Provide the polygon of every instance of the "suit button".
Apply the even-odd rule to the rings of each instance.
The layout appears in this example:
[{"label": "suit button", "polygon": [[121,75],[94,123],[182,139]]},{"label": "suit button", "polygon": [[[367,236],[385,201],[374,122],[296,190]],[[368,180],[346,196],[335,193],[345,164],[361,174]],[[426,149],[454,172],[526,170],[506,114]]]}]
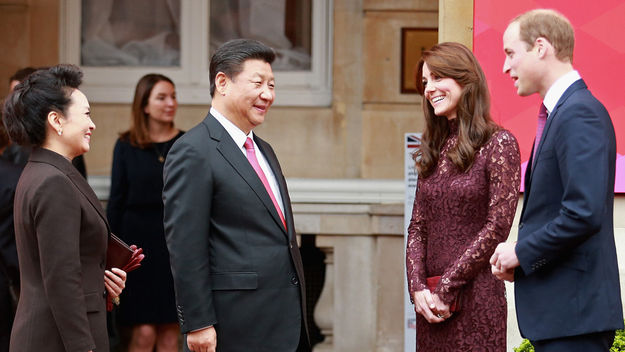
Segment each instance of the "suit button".
[{"label": "suit button", "polygon": [[101,269],[104,269],[105,267],[105,261],[101,261],[100,265]]},{"label": "suit button", "polygon": [[522,229],[524,225],[525,224],[521,222],[520,224],[519,222],[519,227],[517,228]]},{"label": "suit button", "polygon": [[289,248],[292,249],[293,249],[293,244],[291,243],[289,243]]},{"label": "suit button", "polygon": [[299,283],[299,281],[297,277],[296,276],[292,276],[294,277],[291,277],[291,283],[294,285],[298,285]]},{"label": "suit button", "polygon": [[106,297],[107,295],[107,293],[106,288],[103,292],[103,297]]}]

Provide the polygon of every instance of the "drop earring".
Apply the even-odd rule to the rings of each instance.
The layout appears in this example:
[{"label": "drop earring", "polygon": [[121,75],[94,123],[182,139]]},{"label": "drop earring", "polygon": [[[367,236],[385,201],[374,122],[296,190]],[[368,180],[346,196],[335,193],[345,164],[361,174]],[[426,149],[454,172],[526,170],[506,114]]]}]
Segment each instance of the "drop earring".
[{"label": "drop earring", "polygon": [[58,131],[58,135],[61,136],[62,134],[62,129],[59,129]]}]

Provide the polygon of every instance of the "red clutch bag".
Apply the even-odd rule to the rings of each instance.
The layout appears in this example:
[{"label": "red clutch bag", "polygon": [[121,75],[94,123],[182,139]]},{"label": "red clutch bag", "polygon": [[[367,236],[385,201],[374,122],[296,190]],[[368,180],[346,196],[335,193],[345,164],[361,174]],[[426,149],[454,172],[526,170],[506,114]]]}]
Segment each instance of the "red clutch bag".
[{"label": "red clutch bag", "polygon": [[[106,269],[111,271],[111,268],[119,268],[127,273],[136,269],[141,265],[140,263],[145,257],[141,248],[138,248],[134,245],[129,246],[122,240],[110,232],[108,243],[107,254]],[[107,294],[107,311],[111,311],[113,308],[113,303],[110,294]],[[119,300],[115,303],[119,305]]]},{"label": "red clutch bag", "polygon": [[[441,276],[434,276],[426,278],[426,283],[428,288],[432,293],[436,288],[441,278]],[[461,306],[460,302],[461,294],[460,292],[456,297],[456,298],[450,305],[450,312],[458,312]]]},{"label": "red clutch bag", "polygon": [[142,249],[135,246],[129,246],[122,240],[113,234],[111,233],[109,237],[107,252],[107,256],[106,269],[109,270],[114,267],[127,272],[134,270],[140,266],[140,263],[144,257]]}]

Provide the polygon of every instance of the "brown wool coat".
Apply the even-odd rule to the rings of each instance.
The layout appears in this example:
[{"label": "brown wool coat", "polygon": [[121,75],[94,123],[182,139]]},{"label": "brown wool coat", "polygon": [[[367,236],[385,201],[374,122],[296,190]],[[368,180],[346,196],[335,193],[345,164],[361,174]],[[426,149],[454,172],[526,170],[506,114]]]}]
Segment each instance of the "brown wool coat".
[{"label": "brown wool coat", "polygon": [[35,148],[22,174],[16,190],[14,210],[17,246],[21,276],[21,295],[12,332],[10,352],[58,351],[85,352],[91,350],[108,352],[104,275],[108,232],[108,226],[104,213],[96,196],[85,180],[65,157],[43,148]]}]

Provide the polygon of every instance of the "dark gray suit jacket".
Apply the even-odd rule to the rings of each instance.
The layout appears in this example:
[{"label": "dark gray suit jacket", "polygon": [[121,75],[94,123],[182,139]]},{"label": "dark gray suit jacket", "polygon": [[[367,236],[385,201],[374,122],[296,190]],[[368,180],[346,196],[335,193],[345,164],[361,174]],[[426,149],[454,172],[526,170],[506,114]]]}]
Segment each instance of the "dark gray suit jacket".
[{"label": "dark gray suit jacket", "polygon": [[95,194],[84,179],[68,160],[58,154],[44,148],[35,148],[20,178],[15,195],[15,231],[21,278],[21,293],[12,332],[10,352],[55,351],[85,352],[89,350],[108,351],[104,278],[107,242],[109,232],[104,212]]},{"label": "dark gray suit jacket", "polygon": [[249,162],[220,123],[210,113],[201,123],[189,131],[174,144],[167,157],[164,170],[164,225],[174,280],[179,320],[183,334],[214,324],[217,334],[217,351],[295,351],[298,345],[306,311],[303,268],[294,230],[293,216],[286,183],[277,159],[270,145],[255,136],[255,141],[275,175],[279,185],[288,232],[284,227],[266,190]]},{"label": "dark gray suit jacket", "polygon": [[9,340],[14,314],[14,302],[19,292],[19,278],[18,261],[15,240],[13,214],[13,207],[15,190],[22,170],[22,168],[10,162],[0,158],[0,318],[0,348],[0,352],[4,352],[8,351],[9,345]]},{"label": "dark gray suit jacket", "polygon": [[515,272],[515,293],[518,322],[522,335],[532,340],[542,340],[618,329],[623,327],[623,318],[618,269],[613,229],[613,209],[616,153],[614,129],[609,115],[604,107],[590,92],[580,79],[567,89],[548,118],[536,154],[536,161],[533,167],[531,158],[526,172],[524,202],[520,222],[516,252],[521,265]]}]

